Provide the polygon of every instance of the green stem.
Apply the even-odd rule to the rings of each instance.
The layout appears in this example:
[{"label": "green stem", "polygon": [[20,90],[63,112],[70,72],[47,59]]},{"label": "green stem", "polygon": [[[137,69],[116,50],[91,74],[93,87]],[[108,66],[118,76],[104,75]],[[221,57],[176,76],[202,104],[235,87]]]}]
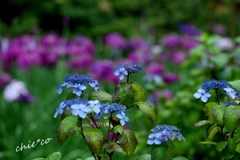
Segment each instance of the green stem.
[{"label": "green stem", "polygon": [[[110,125],[112,118],[112,113],[113,115],[112,111],[109,118],[109,126],[108,127],[107,136],[109,136],[110,130]],[[108,137],[108,141],[109,143],[109,139]]]},{"label": "green stem", "polygon": [[[80,122],[80,133],[84,139],[85,142],[87,143],[84,133],[83,134],[82,120],[83,119],[79,118]],[[95,160],[97,160],[97,158],[94,153],[93,151],[92,153],[92,151],[88,145],[87,145],[89,149],[91,152],[91,153]]]},{"label": "green stem", "polygon": [[218,106],[220,104],[218,94],[219,93],[217,88],[216,90],[215,88],[216,93],[215,91],[217,100]]},{"label": "green stem", "polygon": [[127,76],[127,83],[129,83],[130,75],[129,73]]}]

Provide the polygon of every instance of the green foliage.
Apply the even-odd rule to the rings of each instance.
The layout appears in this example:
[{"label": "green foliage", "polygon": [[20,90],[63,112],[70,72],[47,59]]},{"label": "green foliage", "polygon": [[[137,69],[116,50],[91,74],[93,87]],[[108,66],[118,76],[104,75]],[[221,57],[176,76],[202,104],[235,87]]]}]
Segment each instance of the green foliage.
[{"label": "green foliage", "polygon": [[57,134],[57,139],[60,145],[62,145],[65,141],[66,139],[70,138],[73,133],[77,130],[77,124],[78,118],[74,116],[69,116],[65,118],[61,121],[56,130]]},{"label": "green foliage", "polygon": [[96,91],[92,92],[90,96],[92,96],[90,98],[91,100],[106,101],[110,101],[111,103],[112,99],[112,95],[111,95],[108,93],[104,91]]},{"label": "green foliage", "polygon": [[90,150],[98,155],[99,155],[102,149],[104,142],[103,135],[101,131],[102,130],[96,129],[98,128],[87,127],[83,127],[83,134],[86,142]]},{"label": "green foliage", "polygon": [[134,133],[130,130],[125,130],[121,136],[120,137],[119,141],[120,145],[124,151],[125,151],[128,156],[130,156],[135,150],[138,143]]},{"label": "green foliage", "polygon": [[122,83],[118,84],[115,90],[115,92],[112,97],[112,102],[115,103],[121,104],[126,106],[128,107],[132,105],[134,98],[133,100],[134,96],[134,91],[132,89],[130,84],[126,83]]},{"label": "green foliage", "polygon": [[131,82],[130,84],[134,93],[134,99],[138,102],[143,102],[147,100],[148,94],[141,86],[134,82]]},{"label": "green foliage", "polygon": [[173,152],[173,148],[165,142],[165,143],[160,144],[162,145],[155,145],[153,148],[151,155],[152,160],[171,160],[171,158],[172,158],[174,154]]}]

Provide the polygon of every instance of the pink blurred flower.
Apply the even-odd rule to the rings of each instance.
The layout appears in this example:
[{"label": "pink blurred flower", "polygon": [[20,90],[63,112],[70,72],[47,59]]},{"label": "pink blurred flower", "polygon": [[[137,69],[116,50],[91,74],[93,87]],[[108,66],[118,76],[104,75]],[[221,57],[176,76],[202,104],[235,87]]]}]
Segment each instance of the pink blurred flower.
[{"label": "pink blurred flower", "polygon": [[179,76],[175,73],[171,72],[173,73],[168,73],[164,75],[163,76],[164,82],[168,84],[172,83],[178,80],[179,78]]},{"label": "pink blurred flower", "polygon": [[1,87],[12,80],[12,77],[8,74],[4,72],[1,72],[0,77],[0,87]]},{"label": "pink blurred flower", "polygon": [[146,67],[146,73],[149,74],[162,74],[164,71],[164,66],[160,64],[154,63],[151,64]]},{"label": "pink blurred flower", "polygon": [[168,47],[177,47],[181,42],[181,37],[179,35],[175,34],[171,34],[163,36],[160,40],[160,44],[162,44]]},{"label": "pink blurred flower", "polygon": [[180,51],[178,51],[170,53],[170,60],[175,63],[178,64],[180,64],[184,62],[188,57],[189,56],[185,53]]},{"label": "pink blurred flower", "polygon": [[116,32],[112,32],[114,33],[110,33],[106,35],[105,36],[103,39],[103,43],[104,43],[111,48],[116,49],[125,49],[127,46],[127,42],[123,36]]}]

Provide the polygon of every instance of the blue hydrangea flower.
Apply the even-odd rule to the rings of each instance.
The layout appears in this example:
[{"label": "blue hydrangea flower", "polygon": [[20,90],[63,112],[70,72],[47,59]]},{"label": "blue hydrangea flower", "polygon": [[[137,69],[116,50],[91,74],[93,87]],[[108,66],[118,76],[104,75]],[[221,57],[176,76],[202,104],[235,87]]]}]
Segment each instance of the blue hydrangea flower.
[{"label": "blue hydrangea flower", "polygon": [[123,80],[124,77],[128,75],[128,73],[125,69],[124,67],[120,67],[116,68],[116,69],[114,73],[116,76],[119,76],[119,79],[122,80]]},{"label": "blue hydrangea flower", "polygon": [[207,92],[212,89],[223,89],[228,87],[228,85],[226,81],[224,80],[218,80],[220,81],[214,80],[205,80],[207,81],[203,81],[205,82],[203,83],[201,88],[205,90]]},{"label": "blue hydrangea flower", "polygon": [[79,96],[83,93],[81,92],[87,88],[85,84],[88,84],[96,90],[99,90],[98,83],[96,80],[92,80],[89,75],[79,75],[74,73],[70,73],[72,74],[68,74],[64,79],[64,81],[63,83],[59,85],[59,87],[57,91],[57,93],[61,94],[63,89],[63,87],[67,85],[67,88],[71,87],[75,88],[73,90],[73,94],[74,93]]},{"label": "blue hydrangea flower", "polygon": [[87,114],[90,112],[94,111],[95,113],[99,113],[99,111],[101,107],[99,103],[96,102],[98,101],[89,101],[77,98],[76,99],[72,99],[68,100],[65,101],[60,104],[59,108],[55,109],[57,110],[54,115],[54,117],[57,117],[58,114],[62,114],[63,113],[65,109],[71,109],[72,114],[81,118],[86,118]]},{"label": "blue hydrangea flower", "polygon": [[196,93],[194,93],[194,97],[197,98],[201,98],[202,102],[207,102],[208,98],[212,95],[209,93],[205,93],[207,92],[203,89],[201,88],[200,87]]},{"label": "blue hydrangea flower", "polygon": [[120,119],[120,123],[123,127],[124,125],[126,124],[124,123],[129,121],[129,118],[125,116],[125,112],[120,112],[115,116],[118,117]]},{"label": "blue hydrangea flower", "polygon": [[102,104],[101,109],[101,110],[97,115],[96,113],[95,118],[99,119],[101,118],[103,113],[112,113],[116,112],[118,113],[125,112],[126,108],[126,106],[120,104],[114,103],[110,104],[106,103],[104,104]]},{"label": "blue hydrangea flower", "polygon": [[154,133],[150,134],[148,138],[149,138],[147,142],[147,144],[151,145],[155,144],[158,145],[165,141],[173,141],[175,139],[175,135],[177,137],[179,141],[181,140],[185,140],[185,138],[181,135],[179,130],[178,128],[174,126],[162,125],[157,125],[156,127],[151,130],[152,131],[157,133]]},{"label": "blue hydrangea flower", "polygon": [[72,113],[73,115],[81,117],[82,119],[86,118],[87,114],[87,113],[91,111],[90,107],[89,107],[85,104],[74,104],[70,107],[72,108]]},{"label": "blue hydrangea flower", "polygon": [[88,101],[88,105],[91,110],[92,112],[93,110],[96,114],[100,113],[101,109],[101,105],[98,100],[93,100],[95,101]]},{"label": "blue hydrangea flower", "polygon": [[236,97],[236,93],[232,88],[228,87],[223,89],[225,90],[227,95],[228,95],[233,99],[237,98]]},{"label": "blue hydrangea flower", "polygon": [[139,65],[128,65],[124,64],[126,65],[121,65],[116,67],[115,70],[114,74],[117,76],[119,76],[119,79],[122,80],[123,80],[124,77],[130,74],[135,73],[139,73],[143,68]]}]

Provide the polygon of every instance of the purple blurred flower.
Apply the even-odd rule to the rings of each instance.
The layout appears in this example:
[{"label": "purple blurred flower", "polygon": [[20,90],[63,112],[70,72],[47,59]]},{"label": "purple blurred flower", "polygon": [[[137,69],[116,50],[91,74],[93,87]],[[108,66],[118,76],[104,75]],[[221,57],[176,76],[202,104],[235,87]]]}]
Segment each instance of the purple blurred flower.
[{"label": "purple blurred flower", "polygon": [[185,36],[181,37],[181,45],[187,50],[189,50],[196,47],[200,44],[201,44],[201,42],[197,40],[192,37],[188,36]]},{"label": "purple blurred flower", "polygon": [[3,94],[4,97],[7,101],[12,102],[22,101],[31,102],[35,101],[35,98],[31,95],[29,93],[25,86],[26,85],[22,82],[17,80],[12,80],[5,88]]},{"label": "purple blurred flower", "polygon": [[220,24],[214,24],[210,26],[211,30],[215,33],[217,34],[224,35],[228,32],[227,31],[226,27]]},{"label": "purple blurred flower", "polygon": [[168,47],[176,47],[181,44],[181,37],[179,35],[175,34],[168,34],[170,35],[163,36],[160,40],[160,44],[162,44]]},{"label": "purple blurred flower", "polygon": [[217,46],[220,50],[227,51],[233,48],[234,46],[234,44],[230,38],[221,38],[216,42],[215,46],[216,44],[216,48]]},{"label": "purple blurred flower", "polygon": [[164,82],[168,84],[172,83],[178,80],[179,78],[177,74],[172,72],[173,73],[168,73],[164,75],[163,76]]},{"label": "purple blurred flower", "polygon": [[12,78],[9,74],[2,72],[0,75],[0,87],[1,87],[12,80]]},{"label": "purple blurred flower", "polygon": [[164,71],[165,70],[163,65],[157,63],[153,63],[149,65],[146,67],[146,73],[149,74],[162,74]]},{"label": "purple blurred flower", "polygon": [[187,54],[180,51],[178,51],[170,53],[170,60],[175,63],[178,64],[180,64],[184,62],[188,57],[188,55]]},{"label": "purple blurred flower", "polygon": [[181,24],[179,27],[180,31],[190,36],[200,36],[201,34],[202,33],[198,30],[199,29],[194,26],[195,25],[185,24]]},{"label": "purple blurred flower", "polygon": [[92,64],[90,69],[91,71],[91,75],[93,78],[94,79],[102,80],[108,82],[115,82],[113,83],[117,84],[121,81],[114,75],[114,72],[112,68],[115,68],[112,66],[114,66],[113,62],[109,60],[106,60],[102,61],[96,61]]},{"label": "purple blurred flower", "polygon": [[108,46],[111,48],[116,49],[125,49],[127,46],[127,42],[123,36],[116,32],[112,32],[114,33],[110,33],[104,36],[106,37],[103,38],[103,42]]},{"label": "purple blurred flower", "polygon": [[89,68],[93,62],[93,56],[91,54],[85,53],[80,54],[82,55],[78,55],[73,57],[67,61],[67,65],[70,69],[83,70]]},{"label": "purple blurred flower", "polygon": [[40,39],[40,44],[46,47],[50,46],[54,46],[58,45],[59,41],[60,41],[60,37],[53,33],[50,33],[44,36]]}]

